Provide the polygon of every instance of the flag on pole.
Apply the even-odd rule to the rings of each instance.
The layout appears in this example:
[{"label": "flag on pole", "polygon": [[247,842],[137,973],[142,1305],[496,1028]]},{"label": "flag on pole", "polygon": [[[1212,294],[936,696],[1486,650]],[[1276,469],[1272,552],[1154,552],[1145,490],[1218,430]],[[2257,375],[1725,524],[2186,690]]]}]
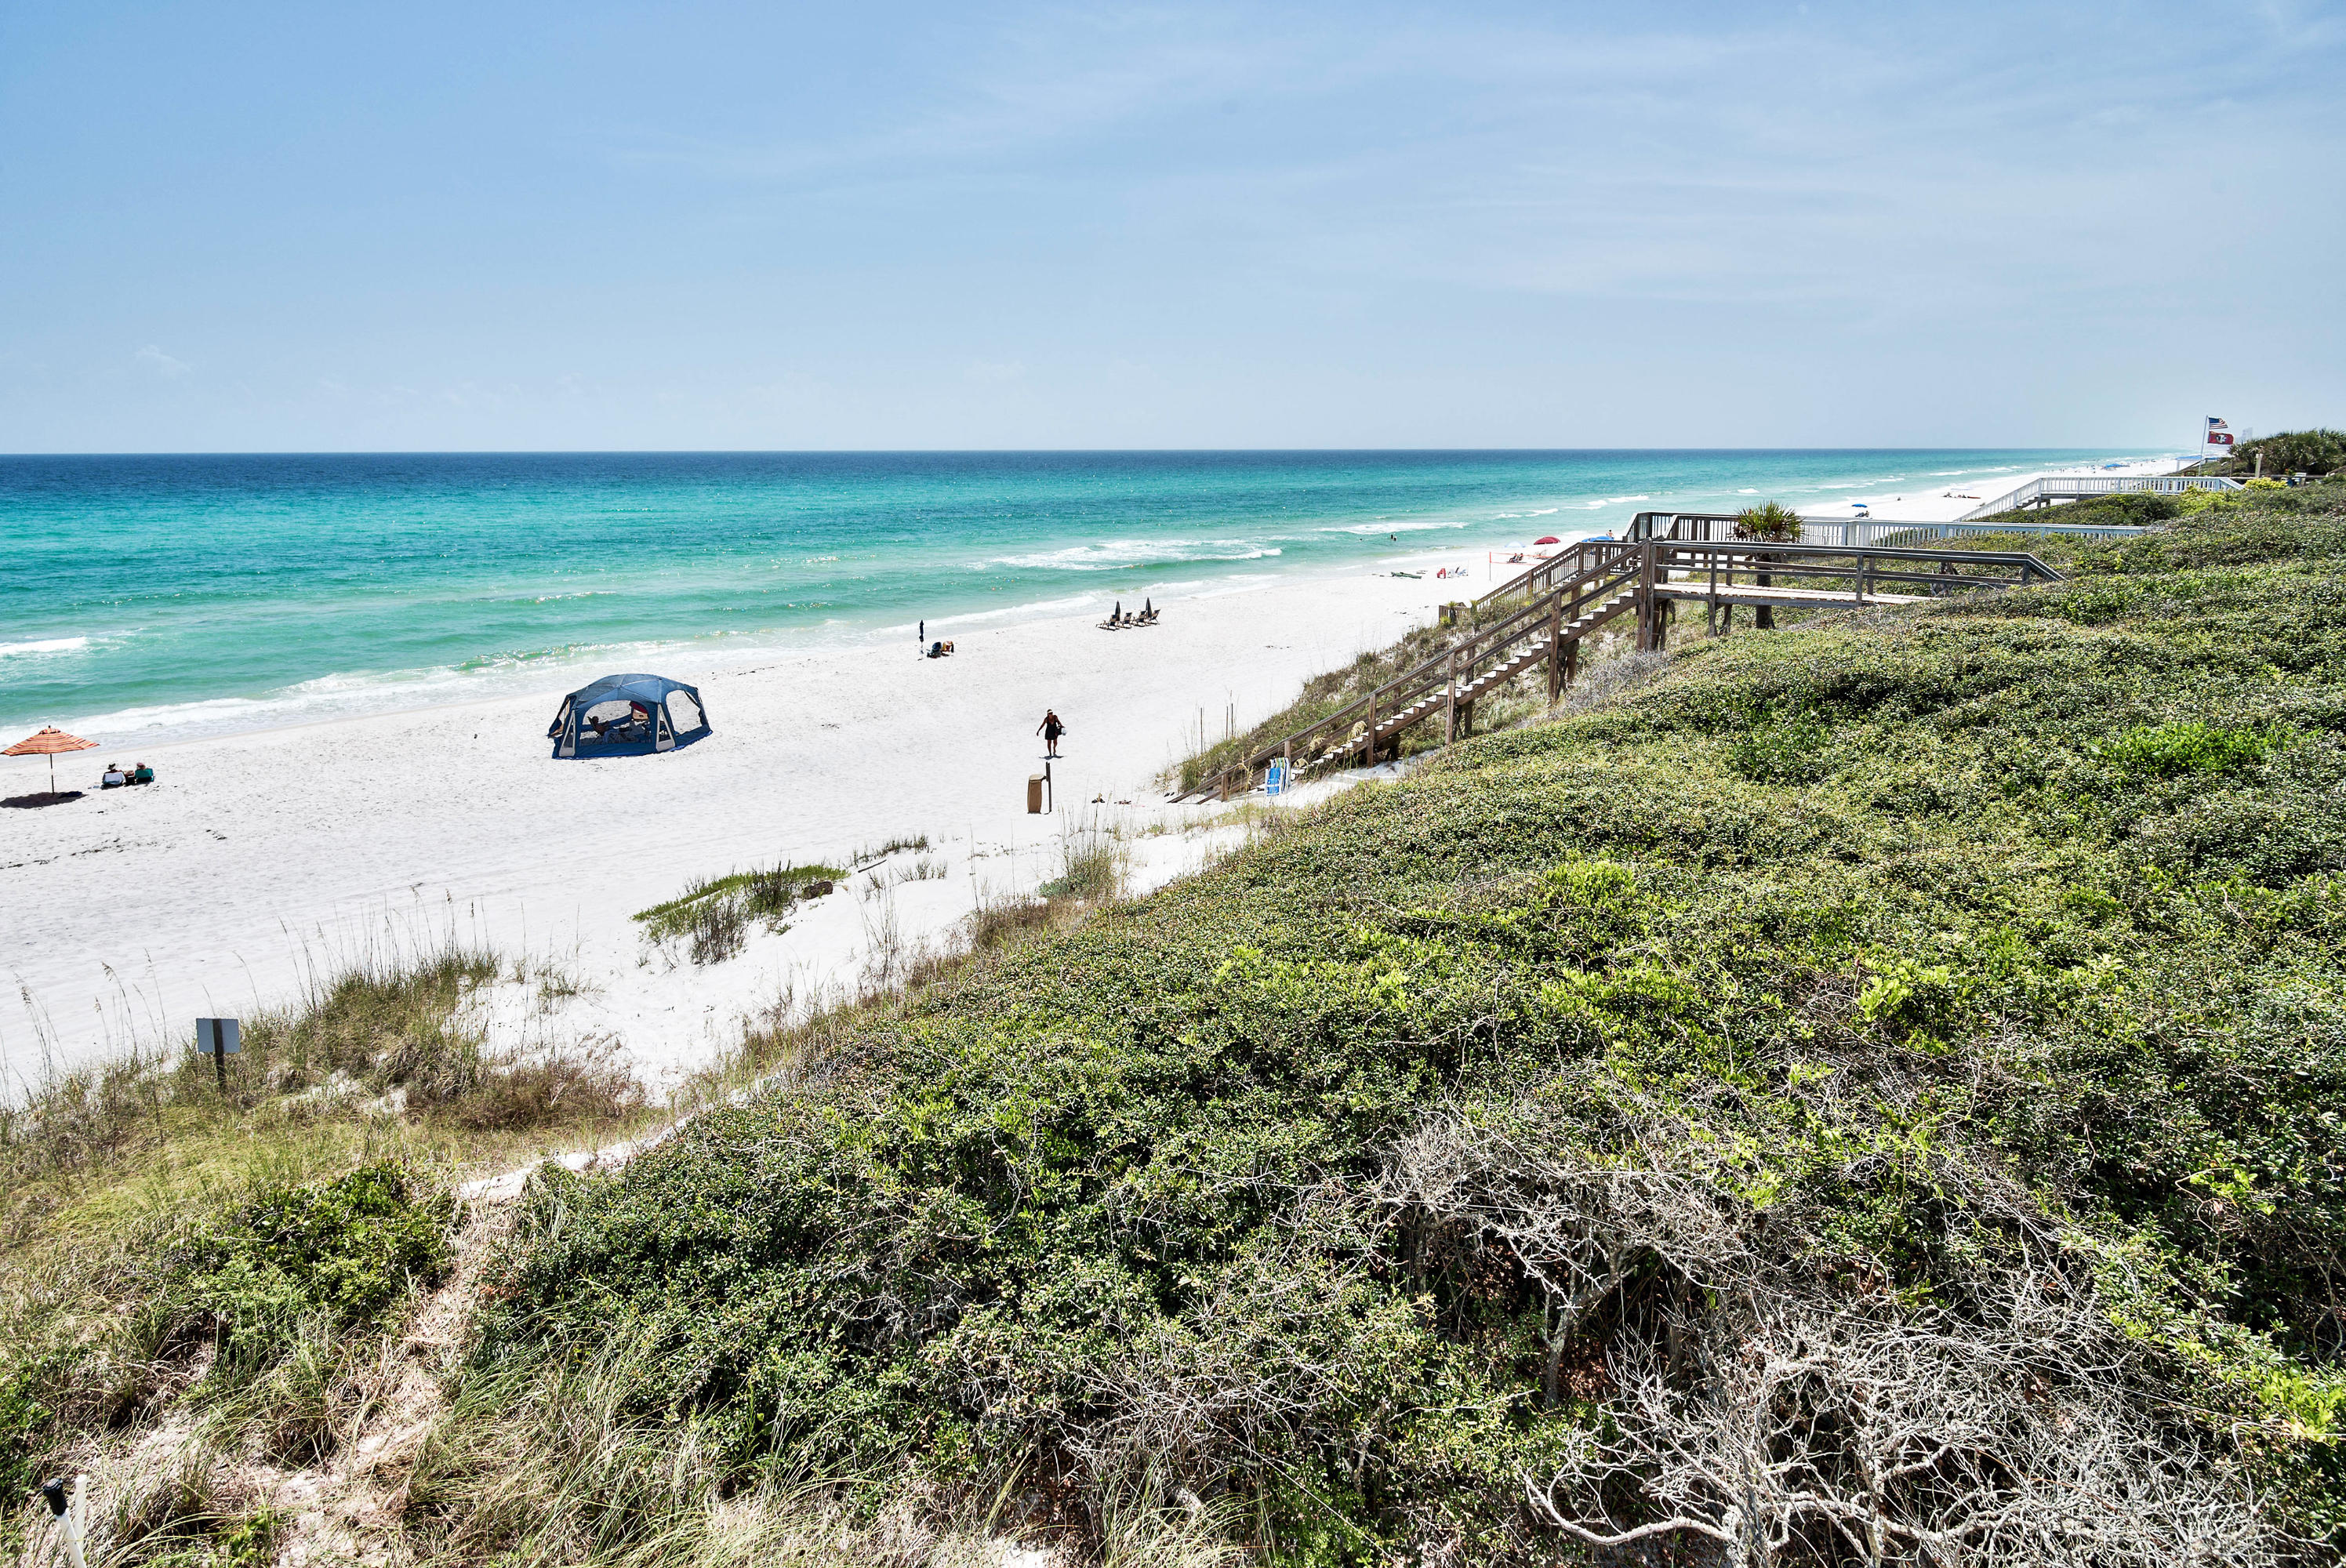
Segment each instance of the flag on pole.
[{"label": "flag on pole", "polygon": [[2223,419],[2213,416],[2208,416],[2205,444],[2216,444],[2230,447],[2235,443],[2235,436],[2229,433],[2228,424]]},{"label": "flag on pole", "polygon": [[2209,416],[2207,421],[2207,429],[2211,432],[2229,430],[2228,423],[2220,418]]}]

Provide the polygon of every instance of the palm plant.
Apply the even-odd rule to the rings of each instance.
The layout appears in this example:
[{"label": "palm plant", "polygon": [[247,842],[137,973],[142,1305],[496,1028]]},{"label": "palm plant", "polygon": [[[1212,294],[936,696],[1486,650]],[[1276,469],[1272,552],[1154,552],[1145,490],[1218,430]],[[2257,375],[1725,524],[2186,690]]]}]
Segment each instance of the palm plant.
[{"label": "palm plant", "polygon": [[1796,543],[1801,537],[1802,524],[1798,514],[1772,501],[1743,510],[1735,519],[1735,538],[1746,540],[1764,540],[1781,543]]}]

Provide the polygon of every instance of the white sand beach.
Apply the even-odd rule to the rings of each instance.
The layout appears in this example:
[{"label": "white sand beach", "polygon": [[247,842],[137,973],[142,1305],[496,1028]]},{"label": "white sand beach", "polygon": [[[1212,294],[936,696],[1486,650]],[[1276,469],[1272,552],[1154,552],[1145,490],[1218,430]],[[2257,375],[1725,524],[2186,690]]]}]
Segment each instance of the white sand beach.
[{"label": "white sand beach", "polygon": [[[587,988],[548,1010],[531,985],[505,985],[491,1003],[499,1041],[612,1039],[655,1085],[705,1062],[787,994],[801,1007],[858,985],[872,952],[943,942],[981,893],[1029,892],[1059,871],[1061,834],[1091,815],[1127,830],[1135,882],[1152,886],[1198,864],[1229,836],[1189,832],[1212,809],[1167,806],[1152,781],[1203,721],[1219,738],[1229,703],[1245,727],[1291,699],[1300,680],[1392,640],[1459,590],[1429,571],[1418,580],[1362,571],[1318,580],[1293,577],[1164,600],[1158,626],[1107,633],[1096,614],[958,632],[947,660],[869,647],[769,658],[740,667],[657,667],[703,689],[715,733],[668,755],[556,760],[544,735],[562,692],[598,669],[528,696],[166,745],[137,744],[158,783],[99,793],[93,785],[117,746],[62,759],[60,783],[90,789],[81,800],[0,815],[7,898],[0,917],[0,1066],[11,1086],[131,1045],[177,1043],[201,1015],[247,1015],[293,999],[307,978],[457,934],[560,970]],[[649,950],[630,916],[705,877],[780,861],[845,863],[859,847],[923,834],[931,840],[811,906],[787,933],[757,936],[738,958],[699,968]],[[1025,814],[1025,779],[1044,767],[1035,727],[1047,705],[1067,723],[1050,817]],[[46,789],[46,761],[6,759],[0,795]]]},{"label": "white sand beach", "polygon": [[1935,479],[1923,473],[1893,487],[1873,488],[1831,502],[1801,504],[1796,509],[1801,516],[1824,521],[1848,520],[1862,514],[1876,522],[1945,523],[1954,521],[2036,479],[2062,475],[2130,477],[2163,475],[2186,465],[2188,460],[2178,457],[2162,457],[2073,467],[2020,470],[2006,473]]}]

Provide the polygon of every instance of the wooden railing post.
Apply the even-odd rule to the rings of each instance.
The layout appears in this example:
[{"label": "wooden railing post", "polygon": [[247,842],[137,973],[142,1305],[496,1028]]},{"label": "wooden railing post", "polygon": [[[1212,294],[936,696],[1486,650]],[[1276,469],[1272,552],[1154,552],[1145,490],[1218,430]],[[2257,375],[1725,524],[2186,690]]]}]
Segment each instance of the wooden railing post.
[{"label": "wooden railing post", "polygon": [[1549,640],[1547,677],[1548,703],[1552,708],[1558,699],[1562,689],[1563,677],[1561,628],[1562,625],[1563,592],[1559,589],[1551,600],[1549,618]]},{"label": "wooden railing post", "polygon": [[1362,767],[1373,767],[1375,762],[1378,719],[1375,690],[1372,688],[1367,697],[1367,718],[1364,735]]},{"label": "wooden railing post", "polygon": [[1446,673],[1447,684],[1445,705],[1445,746],[1456,740],[1458,652],[1454,647],[1450,653]]},{"label": "wooden railing post", "polygon": [[1641,545],[1639,552],[1639,575],[1637,591],[1637,611],[1638,621],[1637,646],[1638,652],[1651,651],[1656,645],[1656,574],[1658,557],[1658,545],[1649,540]]}]

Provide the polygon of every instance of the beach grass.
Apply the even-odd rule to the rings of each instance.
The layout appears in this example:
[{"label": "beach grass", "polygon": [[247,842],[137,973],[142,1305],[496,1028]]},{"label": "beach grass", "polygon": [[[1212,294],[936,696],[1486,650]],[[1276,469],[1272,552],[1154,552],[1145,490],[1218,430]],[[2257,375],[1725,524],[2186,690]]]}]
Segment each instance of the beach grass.
[{"label": "beach grass", "polygon": [[570,1146],[627,1136],[664,1120],[631,1078],[592,1044],[491,1051],[470,1004],[501,983],[571,995],[579,985],[553,966],[513,963],[451,938],[355,962],[321,976],[296,1005],[248,1017],[222,1082],[210,1058],[156,1047],[45,1082],[0,1111],[0,1482],[23,1489],[53,1473],[95,1464],[104,1482],[99,1531],[117,1562],[160,1561],[182,1550],[209,1563],[261,1550],[275,1523],[257,1499],[252,1465],[313,1463],[331,1454],[377,1393],[382,1339],[444,1274],[460,1217],[452,1195],[459,1179]]},{"label": "beach grass", "polygon": [[645,928],[645,937],[656,944],[681,942],[694,964],[719,962],[740,952],[753,925],[776,932],[786,930],[790,917],[802,902],[828,895],[849,873],[838,867],[818,864],[787,864],[696,881],[681,895],[636,913],[632,918]]}]

